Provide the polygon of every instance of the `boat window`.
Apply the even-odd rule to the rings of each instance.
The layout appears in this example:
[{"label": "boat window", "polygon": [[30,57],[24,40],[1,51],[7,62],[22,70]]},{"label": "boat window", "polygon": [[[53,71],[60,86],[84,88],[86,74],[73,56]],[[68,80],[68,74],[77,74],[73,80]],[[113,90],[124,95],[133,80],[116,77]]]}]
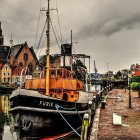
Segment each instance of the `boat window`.
[{"label": "boat window", "polygon": [[58,70],[57,73],[58,77],[62,77],[62,70]]},{"label": "boat window", "polygon": [[19,62],[19,66],[22,67],[23,67],[23,63],[21,62]]},{"label": "boat window", "polygon": [[51,70],[51,77],[56,77],[56,71],[55,70]]},{"label": "boat window", "polygon": [[66,71],[66,76],[67,78],[71,76],[70,75],[69,71]]}]

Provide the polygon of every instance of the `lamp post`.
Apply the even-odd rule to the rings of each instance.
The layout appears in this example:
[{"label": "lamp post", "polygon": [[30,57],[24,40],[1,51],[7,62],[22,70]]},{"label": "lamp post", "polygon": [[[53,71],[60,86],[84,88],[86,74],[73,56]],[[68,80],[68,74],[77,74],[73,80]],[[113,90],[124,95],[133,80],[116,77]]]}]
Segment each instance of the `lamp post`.
[{"label": "lamp post", "polygon": [[130,83],[130,79],[131,75],[129,73],[128,78],[128,104],[129,108],[133,107],[131,105],[131,96]]}]

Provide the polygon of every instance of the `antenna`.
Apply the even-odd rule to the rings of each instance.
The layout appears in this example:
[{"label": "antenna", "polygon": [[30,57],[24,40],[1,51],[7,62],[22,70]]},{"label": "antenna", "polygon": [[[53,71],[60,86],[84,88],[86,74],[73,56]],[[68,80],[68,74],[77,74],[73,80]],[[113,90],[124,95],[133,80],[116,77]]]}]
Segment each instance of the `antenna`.
[{"label": "antenna", "polygon": [[107,72],[109,72],[109,63],[107,63]]},{"label": "antenna", "polygon": [[9,40],[10,42],[11,47],[13,44],[12,33],[11,34],[11,39]]}]

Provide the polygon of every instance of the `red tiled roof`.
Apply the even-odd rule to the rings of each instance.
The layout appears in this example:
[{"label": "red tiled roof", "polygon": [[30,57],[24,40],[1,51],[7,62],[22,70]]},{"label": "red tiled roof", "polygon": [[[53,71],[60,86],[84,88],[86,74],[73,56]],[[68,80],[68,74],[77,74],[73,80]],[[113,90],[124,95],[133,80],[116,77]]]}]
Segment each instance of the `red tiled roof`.
[{"label": "red tiled roof", "polygon": [[0,67],[1,69],[4,65],[5,64],[0,63]]},{"label": "red tiled roof", "polygon": [[[17,67],[12,71],[12,75],[20,75],[23,68],[21,67]],[[25,74],[25,70],[24,69],[23,74]]]}]

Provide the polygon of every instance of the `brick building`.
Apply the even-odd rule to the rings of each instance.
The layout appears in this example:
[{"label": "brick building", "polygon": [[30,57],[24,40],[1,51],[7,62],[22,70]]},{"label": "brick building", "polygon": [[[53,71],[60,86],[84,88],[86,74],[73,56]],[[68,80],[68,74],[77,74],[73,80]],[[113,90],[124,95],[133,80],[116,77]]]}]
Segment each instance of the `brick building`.
[{"label": "brick building", "polygon": [[5,63],[1,70],[1,83],[4,83],[11,84],[12,70],[9,64],[7,63]]},{"label": "brick building", "polygon": [[8,61],[11,66],[12,64],[12,67],[16,67],[21,66],[19,67],[25,68],[27,67],[28,68],[28,72],[29,74],[33,74],[33,73],[36,68],[37,66],[38,68],[38,60],[34,51],[33,48],[28,46],[27,42],[25,42],[25,43],[12,46],[11,49]]},{"label": "brick building", "polygon": [[[21,44],[13,45],[13,41],[11,37],[10,43],[11,41],[11,46],[5,46],[4,43],[4,37],[2,33],[1,22],[0,23],[0,83],[4,82],[4,83],[8,82],[9,84],[14,81],[17,82],[15,81],[19,82],[19,77],[22,70],[26,68],[27,69],[27,73],[25,74],[32,75],[34,74],[34,70],[37,74],[39,67],[39,63],[35,53],[33,49],[33,48],[28,46],[27,42]],[[6,73],[4,69],[8,69],[8,71]],[[5,79],[10,78],[8,81]],[[9,66],[4,66],[7,65]],[[11,68],[11,73],[10,71]],[[10,74],[12,75],[7,75]],[[9,77],[4,77],[7,76]],[[13,75],[13,79],[12,77]]]},{"label": "brick building", "polygon": [[135,69],[134,70],[134,75],[136,76],[140,76],[140,65],[136,65]]}]

